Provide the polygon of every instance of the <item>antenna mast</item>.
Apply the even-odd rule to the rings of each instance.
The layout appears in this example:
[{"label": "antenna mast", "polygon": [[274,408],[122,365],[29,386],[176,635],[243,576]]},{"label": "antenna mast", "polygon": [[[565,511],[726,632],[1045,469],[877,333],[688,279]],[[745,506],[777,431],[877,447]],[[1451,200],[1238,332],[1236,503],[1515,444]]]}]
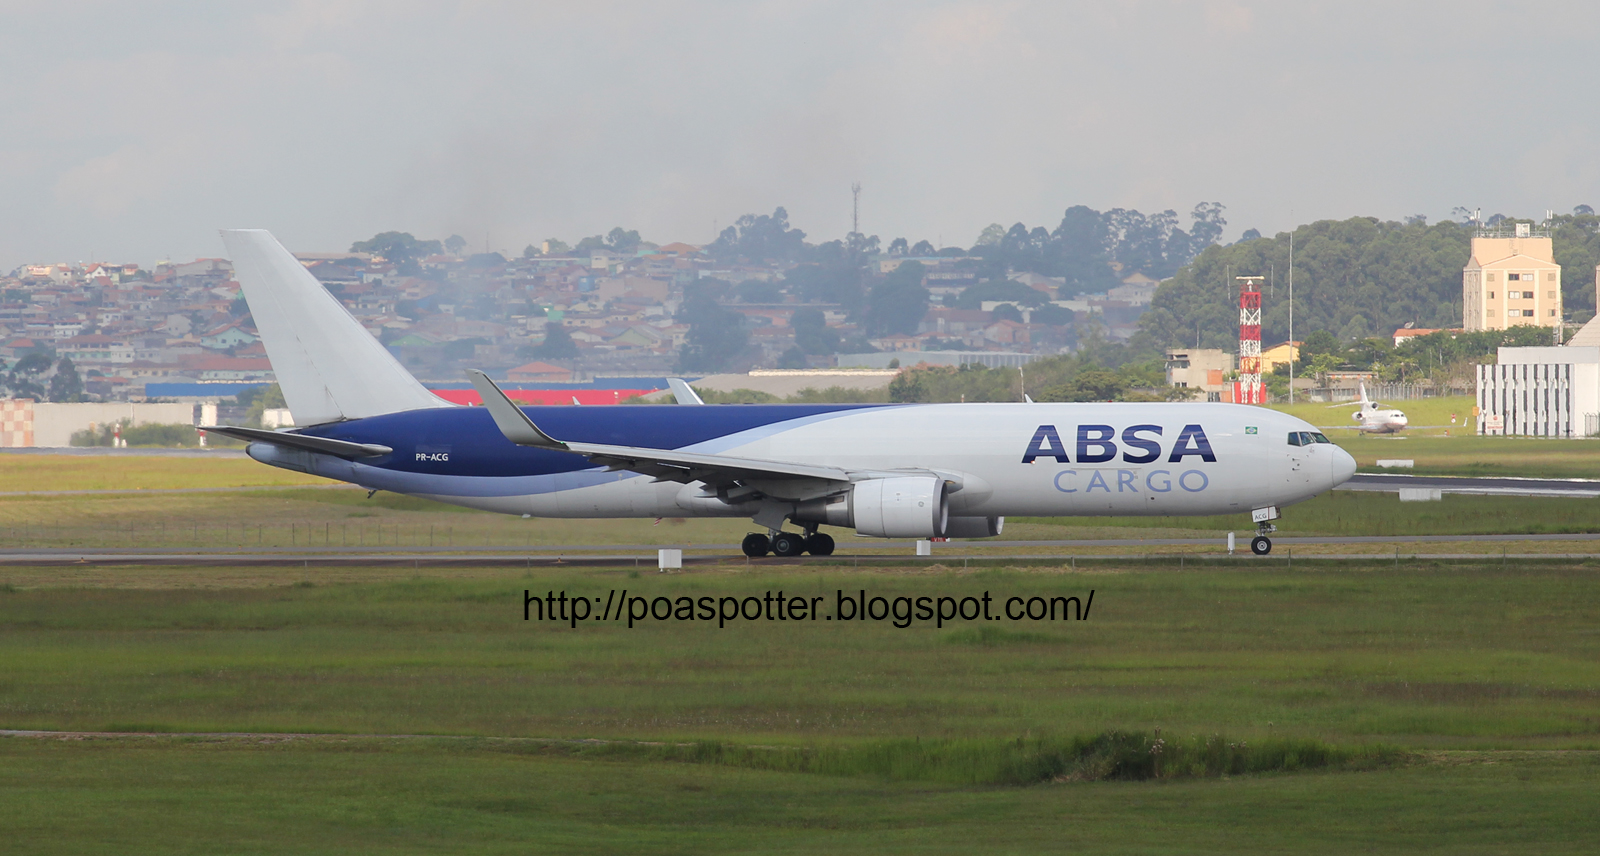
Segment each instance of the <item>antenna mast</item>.
[{"label": "antenna mast", "polygon": [[1289,298],[1289,405],[1294,405],[1294,381],[1295,359],[1297,355],[1297,347],[1294,343],[1294,279],[1293,275],[1294,243],[1294,232],[1292,227],[1289,237],[1289,265],[1288,276]]},{"label": "antenna mast", "polygon": [[859,221],[859,198],[862,187],[859,182],[853,182],[851,186],[853,199],[852,230],[853,234],[860,234]]},{"label": "antenna mast", "polygon": [[1241,276],[1234,278],[1241,284],[1239,293],[1240,329],[1238,381],[1234,384],[1233,403],[1254,404],[1265,404],[1265,398],[1261,372],[1261,296],[1258,285],[1265,277],[1257,276]]}]

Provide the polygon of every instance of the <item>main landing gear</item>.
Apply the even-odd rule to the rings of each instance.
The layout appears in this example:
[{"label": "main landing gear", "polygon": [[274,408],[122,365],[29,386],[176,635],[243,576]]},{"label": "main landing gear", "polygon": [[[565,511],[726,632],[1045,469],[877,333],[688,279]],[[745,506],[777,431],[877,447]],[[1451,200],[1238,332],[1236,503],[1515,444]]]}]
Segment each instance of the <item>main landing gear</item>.
[{"label": "main landing gear", "polygon": [[829,535],[813,531],[804,534],[791,532],[777,531],[770,536],[758,533],[748,534],[744,539],[741,546],[745,555],[752,558],[765,556],[769,552],[781,557],[793,557],[808,552],[816,556],[832,555],[835,546],[834,539]]}]

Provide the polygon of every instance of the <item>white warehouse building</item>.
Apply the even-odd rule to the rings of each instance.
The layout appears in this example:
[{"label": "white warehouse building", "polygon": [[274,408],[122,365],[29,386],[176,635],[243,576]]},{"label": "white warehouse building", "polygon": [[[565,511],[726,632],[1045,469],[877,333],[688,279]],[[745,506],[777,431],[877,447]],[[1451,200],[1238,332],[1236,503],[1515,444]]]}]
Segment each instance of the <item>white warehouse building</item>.
[{"label": "white warehouse building", "polygon": [[[1496,365],[1477,366],[1476,428],[1478,434],[1559,437],[1583,437],[1600,435],[1600,315],[1595,316],[1564,345],[1533,347],[1499,347]],[[1596,294],[1600,299],[1600,265],[1596,269]]]},{"label": "white warehouse building", "polygon": [[1515,435],[1557,437],[1581,437],[1600,433],[1600,346],[1571,345],[1543,347],[1503,347],[1498,350],[1498,364],[1477,366],[1477,433],[1489,435]]}]

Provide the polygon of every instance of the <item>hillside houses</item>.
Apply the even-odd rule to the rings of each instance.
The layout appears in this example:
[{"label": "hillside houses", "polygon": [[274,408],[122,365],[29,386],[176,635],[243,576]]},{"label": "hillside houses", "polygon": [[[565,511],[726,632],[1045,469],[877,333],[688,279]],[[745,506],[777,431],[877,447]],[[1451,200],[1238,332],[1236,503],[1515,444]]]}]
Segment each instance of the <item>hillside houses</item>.
[{"label": "hillside houses", "polygon": [[[1111,339],[1126,338],[1154,293],[1156,282],[1135,272],[1106,294],[1064,294],[1065,280],[1027,272],[1003,272],[1004,279],[966,256],[872,256],[860,273],[860,299],[835,303],[817,299],[831,294],[789,282],[795,263],[713,257],[688,243],[671,243],[623,253],[606,248],[583,254],[428,256],[405,268],[373,255],[358,253],[301,253],[296,257],[362,324],[424,382],[459,382],[464,367],[523,377],[586,379],[596,374],[659,375],[673,373],[693,330],[683,309],[691,296],[708,294],[742,326],[747,345],[735,370],[793,364],[798,354],[810,365],[830,365],[830,354],[816,351],[817,341],[836,342],[841,349],[894,351],[967,350],[1058,352],[1075,346],[1078,325],[1093,317]],[[0,277],[0,358],[10,362],[35,351],[72,359],[91,392],[104,397],[141,398],[148,383],[232,383],[271,380],[270,364],[228,260],[205,258],[153,266],[104,262],[29,264]],[[872,286],[910,260],[922,263],[930,304],[911,333],[864,327]],[[987,279],[1022,284],[1039,296],[1013,308],[1005,300],[961,302],[965,290]],[[577,356],[544,357],[546,337],[559,327],[571,341]],[[796,335],[795,315],[804,310],[807,324],[825,324],[829,335]],[[533,374],[526,367],[541,363],[554,368]],[[1036,304],[1059,307],[1041,316]]]}]

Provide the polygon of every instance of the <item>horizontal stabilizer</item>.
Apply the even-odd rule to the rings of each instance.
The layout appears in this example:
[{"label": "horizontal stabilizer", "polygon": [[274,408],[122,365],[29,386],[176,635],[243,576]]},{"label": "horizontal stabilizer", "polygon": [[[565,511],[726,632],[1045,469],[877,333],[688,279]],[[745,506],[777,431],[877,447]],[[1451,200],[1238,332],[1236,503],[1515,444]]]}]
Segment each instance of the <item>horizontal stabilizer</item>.
[{"label": "horizontal stabilizer", "polygon": [[376,444],[363,444],[299,434],[233,426],[208,426],[201,430],[249,442],[258,442],[332,455],[343,458],[379,457],[393,453],[392,448]]}]

